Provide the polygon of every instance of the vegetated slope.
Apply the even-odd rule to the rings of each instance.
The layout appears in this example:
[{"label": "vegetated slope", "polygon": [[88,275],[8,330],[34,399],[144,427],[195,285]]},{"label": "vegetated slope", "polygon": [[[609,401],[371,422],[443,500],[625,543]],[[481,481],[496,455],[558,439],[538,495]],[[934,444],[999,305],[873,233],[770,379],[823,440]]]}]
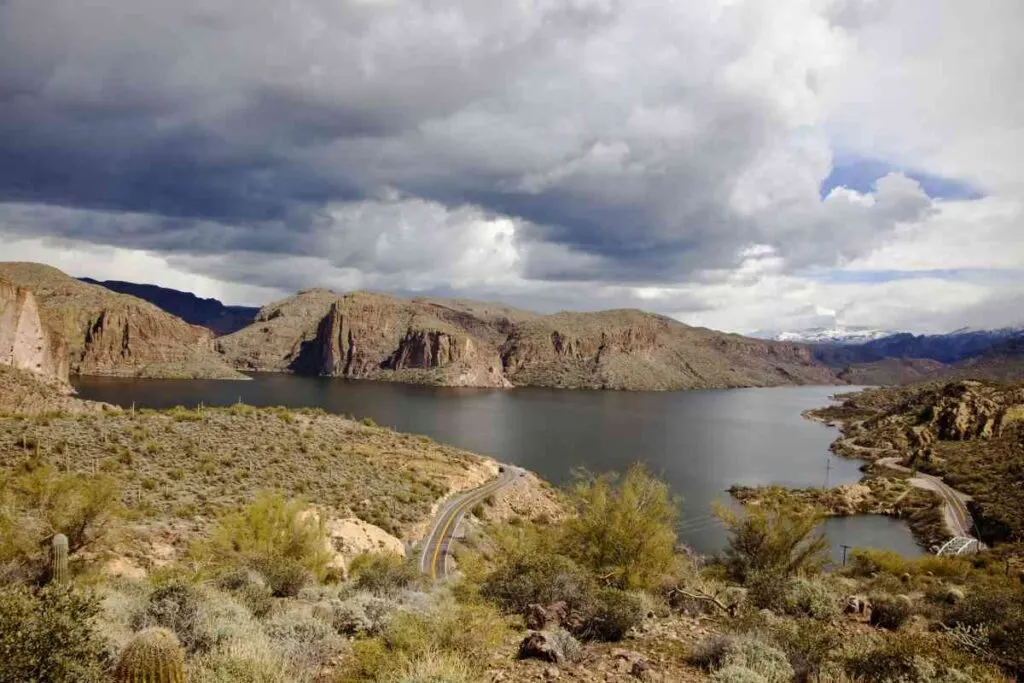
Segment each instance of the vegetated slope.
[{"label": "vegetated slope", "polygon": [[22,414],[27,415],[57,412],[73,413],[102,410],[107,404],[84,401],[68,395],[68,391],[63,385],[45,380],[35,373],[25,370],[0,364],[0,414]]},{"label": "vegetated slope", "polygon": [[316,288],[263,308],[252,326],[217,340],[217,347],[236,368],[463,386],[542,386],[572,388],[647,390],[836,383],[835,374],[812,359],[809,348],[796,344],[758,340],[688,326],[665,317],[634,310],[542,315],[494,304],[421,298],[408,300],[363,291],[344,295]]},{"label": "vegetated slope", "polygon": [[849,455],[858,456],[857,447],[880,449],[879,453],[900,457],[906,465],[943,477],[952,486],[973,496],[971,509],[985,542],[1024,541],[1024,383],[1007,384],[966,380],[955,380],[900,387],[873,389],[844,396],[842,404],[812,412],[815,417],[843,421],[844,443],[851,444]]},{"label": "vegetated slope", "polygon": [[83,282],[101,286],[116,292],[133,296],[148,301],[163,310],[193,325],[205,327],[218,336],[232,333],[252,323],[259,311],[258,307],[228,306],[213,298],[201,298],[192,293],[149,284],[142,284],[120,281],[99,281],[89,278],[79,278]]},{"label": "vegetated slope", "polygon": [[63,388],[68,388],[68,356],[66,343],[60,336],[42,322],[35,298],[31,291],[0,279],[0,366],[7,366],[31,372],[50,383]]},{"label": "vegetated slope", "polygon": [[102,287],[81,282],[52,267],[31,263],[0,263],[0,277],[31,290],[35,296],[43,323],[67,342],[69,365],[72,374],[191,378],[198,377],[243,378],[231,368],[213,351],[212,335],[208,330],[191,325],[138,298],[113,292]]},{"label": "vegetated slope", "polygon": [[849,365],[837,374],[839,378],[853,385],[893,385],[913,383],[935,378],[950,367],[940,362],[929,359],[915,359],[887,358],[881,360]]}]

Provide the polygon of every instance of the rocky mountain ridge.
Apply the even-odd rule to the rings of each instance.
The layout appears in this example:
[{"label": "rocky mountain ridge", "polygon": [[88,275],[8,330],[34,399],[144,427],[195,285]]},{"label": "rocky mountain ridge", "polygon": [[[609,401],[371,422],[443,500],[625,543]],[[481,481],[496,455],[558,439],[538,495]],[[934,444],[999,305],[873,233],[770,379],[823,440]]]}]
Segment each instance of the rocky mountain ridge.
[{"label": "rocky mountain ridge", "polygon": [[32,292],[42,326],[48,335],[64,340],[67,366],[71,374],[188,378],[245,378],[230,367],[213,351],[213,335],[209,330],[188,324],[145,301],[76,280],[54,268],[35,263],[0,263],[0,277]]},{"label": "rocky mountain ridge", "polygon": [[115,280],[100,281],[89,278],[78,278],[83,282],[104,287],[118,293],[130,295],[149,302],[163,310],[193,325],[205,327],[218,336],[232,333],[252,323],[259,310],[255,307],[225,305],[216,299],[199,297],[192,293],[149,284],[140,284]]},{"label": "rocky mountain ridge", "polygon": [[810,350],[801,345],[753,339],[690,327],[666,317],[634,310],[543,315],[488,303],[419,298],[409,300],[366,292],[343,294],[315,288],[262,308],[253,325],[217,340],[216,347],[236,369],[280,372],[413,382],[455,386],[538,386],[599,389],[658,390],[820,383],[837,383],[835,375],[812,358]]}]

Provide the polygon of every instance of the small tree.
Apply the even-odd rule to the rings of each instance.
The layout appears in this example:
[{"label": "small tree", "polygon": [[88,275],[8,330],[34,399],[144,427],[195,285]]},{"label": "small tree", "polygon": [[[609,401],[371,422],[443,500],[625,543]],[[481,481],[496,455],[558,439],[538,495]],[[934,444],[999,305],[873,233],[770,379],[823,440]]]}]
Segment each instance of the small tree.
[{"label": "small tree", "polygon": [[717,511],[729,530],[729,542],[724,554],[725,565],[730,578],[743,583],[750,577],[771,574],[787,577],[810,571],[820,571],[828,558],[829,545],[827,539],[817,531],[821,520],[818,516],[778,510],[752,510],[741,516],[723,508]]},{"label": "small tree", "polygon": [[571,491],[578,515],[565,523],[564,551],[583,566],[588,567],[608,585],[624,589],[645,589],[654,586],[674,565],[678,500],[670,495],[667,484],[650,475],[642,464],[632,465],[621,480],[612,475],[582,478]]}]

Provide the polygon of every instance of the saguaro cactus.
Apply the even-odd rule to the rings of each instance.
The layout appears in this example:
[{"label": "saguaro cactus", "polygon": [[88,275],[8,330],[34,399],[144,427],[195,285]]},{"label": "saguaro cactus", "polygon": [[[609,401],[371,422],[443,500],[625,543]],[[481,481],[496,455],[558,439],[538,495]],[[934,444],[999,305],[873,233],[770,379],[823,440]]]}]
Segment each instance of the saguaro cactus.
[{"label": "saguaro cactus", "polygon": [[68,567],[68,538],[63,534],[57,534],[52,538],[51,555],[51,582],[62,585],[67,584],[70,578]]},{"label": "saguaro cactus", "polygon": [[173,633],[165,628],[149,628],[138,633],[125,648],[118,660],[114,676],[115,683],[186,683],[184,668],[184,651]]}]

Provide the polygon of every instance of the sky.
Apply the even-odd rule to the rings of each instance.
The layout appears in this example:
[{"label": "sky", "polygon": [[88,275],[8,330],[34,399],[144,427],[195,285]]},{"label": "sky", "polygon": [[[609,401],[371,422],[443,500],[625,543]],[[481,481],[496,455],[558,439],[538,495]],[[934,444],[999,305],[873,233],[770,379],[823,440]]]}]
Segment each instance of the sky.
[{"label": "sky", "polygon": [[496,300],[540,311],[634,307],[670,315],[686,323],[745,333],[840,325],[929,332],[1024,323],[1024,44],[1024,2],[1009,0],[496,0],[0,0],[0,260],[41,260],[77,276],[156,283],[239,304],[263,304],[312,286]]}]

